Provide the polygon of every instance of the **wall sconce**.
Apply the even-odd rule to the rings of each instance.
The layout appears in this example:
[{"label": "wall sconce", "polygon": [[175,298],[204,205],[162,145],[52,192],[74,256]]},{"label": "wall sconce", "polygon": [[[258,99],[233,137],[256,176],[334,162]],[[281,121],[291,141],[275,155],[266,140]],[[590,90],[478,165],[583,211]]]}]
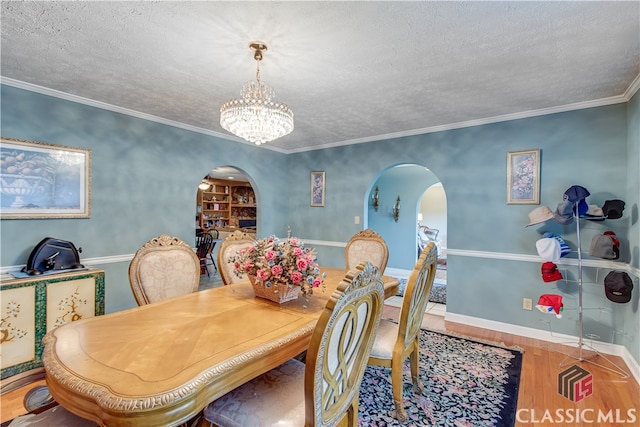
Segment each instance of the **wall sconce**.
[{"label": "wall sconce", "polygon": [[376,186],[375,191],[372,197],[372,206],[373,206],[375,211],[377,212],[379,208],[379,190],[378,186]]},{"label": "wall sconce", "polygon": [[396,201],[393,207],[392,212],[393,217],[396,223],[398,221],[400,210],[400,196],[398,196]]}]

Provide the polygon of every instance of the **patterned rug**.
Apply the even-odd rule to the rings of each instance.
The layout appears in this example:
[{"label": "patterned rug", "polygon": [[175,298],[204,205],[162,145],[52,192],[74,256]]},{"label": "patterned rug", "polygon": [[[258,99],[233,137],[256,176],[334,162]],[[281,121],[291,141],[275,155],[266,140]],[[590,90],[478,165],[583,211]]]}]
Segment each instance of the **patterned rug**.
[{"label": "patterned rug", "polygon": [[390,369],[370,366],[366,369],[360,390],[359,407],[359,426],[404,426],[408,427],[415,426],[514,426],[522,359],[521,351],[426,330],[422,330],[420,340],[420,376],[425,387],[421,396],[413,395],[408,359],[404,367],[404,404],[409,418],[406,424],[401,424],[389,413],[394,410],[392,395]]},{"label": "patterned rug", "polygon": [[[436,279],[433,284],[429,299],[430,302],[438,303],[446,305],[447,299],[447,289],[446,282],[442,283]],[[398,290],[397,296],[403,296],[407,283],[408,279],[404,278],[397,278],[400,282]]]}]

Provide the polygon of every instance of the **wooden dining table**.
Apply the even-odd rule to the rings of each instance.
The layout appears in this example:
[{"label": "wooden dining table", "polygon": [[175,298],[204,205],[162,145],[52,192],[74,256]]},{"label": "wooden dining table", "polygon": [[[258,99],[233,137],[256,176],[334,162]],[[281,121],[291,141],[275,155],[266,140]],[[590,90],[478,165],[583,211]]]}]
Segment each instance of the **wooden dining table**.
[{"label": "wooden dining table", "polygon": [[[280,304],[256,297],[249,281],[202,291],[156,303],[70,323],[49,332],[45,337],[43,359],[49,391],[60,405],[79,416],[94,421],[103,426],[178,426],[198,414],[207,404],[238,386],[300,354],[306,350],[316,323],[329,298],[347,272],[343,269],[321,268],[326,274],[326,289],[317,288],[311,296]],[[384,276],[385,298],[396,295],[399,283],[397,279]]]}]

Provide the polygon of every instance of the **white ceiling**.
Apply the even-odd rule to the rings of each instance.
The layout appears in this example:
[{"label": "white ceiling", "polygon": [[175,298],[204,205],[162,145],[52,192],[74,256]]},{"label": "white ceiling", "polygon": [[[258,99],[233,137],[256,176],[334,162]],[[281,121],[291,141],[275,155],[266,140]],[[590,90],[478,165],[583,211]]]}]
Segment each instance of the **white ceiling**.
[{"label": "white ceiling", "polygon": [[640,1],[476,2],[222,2],[215,1],[133,2],[2,1],[1,82],[236,140],[219,125],[219,106],[227,99],[238,97],[242,84],[255,77],[255,64],[248,42],[261,39],[269,46],[261,65],[261,78],[275,88],[276,100],[289,105],[296,115],[293,133],[267,145],[286,153],[374,140],[627,101],[640,87]]}]

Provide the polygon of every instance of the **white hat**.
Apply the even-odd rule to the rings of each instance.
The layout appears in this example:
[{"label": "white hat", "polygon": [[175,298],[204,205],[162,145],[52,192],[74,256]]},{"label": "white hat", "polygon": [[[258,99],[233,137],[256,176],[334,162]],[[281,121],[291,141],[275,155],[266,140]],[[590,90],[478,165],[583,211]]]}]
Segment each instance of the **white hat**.
[{"label": "white hat", "polygon": [[555,262],[561,258],[561,250],[559,242],[554,238],[542,238],[537,241],[536,245],[539,256],[545,261]]}]

